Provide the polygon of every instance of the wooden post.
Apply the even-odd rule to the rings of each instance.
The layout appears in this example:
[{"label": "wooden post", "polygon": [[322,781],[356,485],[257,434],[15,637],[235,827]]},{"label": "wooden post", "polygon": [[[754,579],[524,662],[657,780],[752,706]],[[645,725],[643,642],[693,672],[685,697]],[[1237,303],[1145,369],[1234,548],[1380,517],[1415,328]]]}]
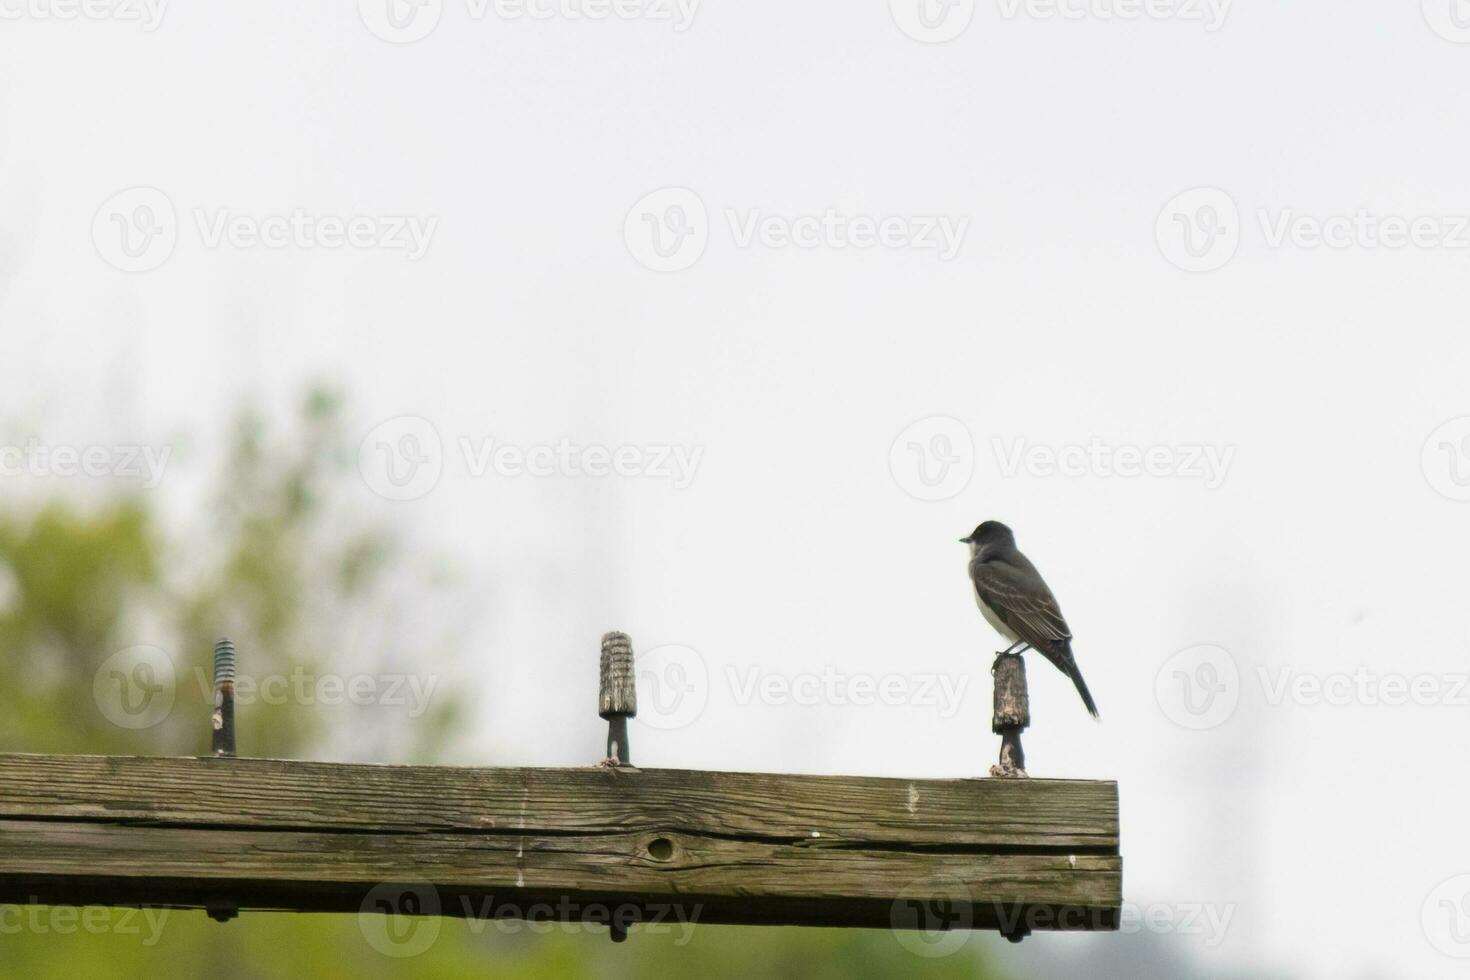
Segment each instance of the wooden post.
[{"label": "wooden post", "polygon": [[990,776],[1004,778],[1027,778],[1020,734],[1030,725],[1029,702],[1024,663],[1021,654],[1002,654],[998,654],[991,671],[994,679],[993,732],[1003,736],[998,763],[990,769]]},{"label": "wooden post", "polygon": [[[953,911],[957,929],[1115,930],[1121,920],[1117,785],[1110,782],[1031,779],[924,780],[596,767],[537,769],[349,765],[231,757],[152,758],[0,754],[0,902],[357,913],[383,883],[415,884],[436,897],[435,914],[468,918],[507,917],[609,924],[608,909],[630,924],[674,921],[735,924],[924,928],[931,920],[910,910],[927,905]],[[208,785],[239,788],[227,795],[199,791]]]}]

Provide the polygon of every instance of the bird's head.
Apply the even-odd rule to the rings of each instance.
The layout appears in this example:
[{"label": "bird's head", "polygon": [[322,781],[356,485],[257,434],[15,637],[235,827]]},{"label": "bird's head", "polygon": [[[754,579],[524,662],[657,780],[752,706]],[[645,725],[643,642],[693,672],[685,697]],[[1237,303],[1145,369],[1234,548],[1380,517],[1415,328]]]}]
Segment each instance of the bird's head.
[{"label": "bird's head", "polygon": [[961,543],[970,544],[972,548],[977,550],[987,545],[1000,543],[1004,542],[1014,544],[1014,535],[1009,527],[997,521],[986,521],[977,526],[971,534],[967,537],[960,539]]}]

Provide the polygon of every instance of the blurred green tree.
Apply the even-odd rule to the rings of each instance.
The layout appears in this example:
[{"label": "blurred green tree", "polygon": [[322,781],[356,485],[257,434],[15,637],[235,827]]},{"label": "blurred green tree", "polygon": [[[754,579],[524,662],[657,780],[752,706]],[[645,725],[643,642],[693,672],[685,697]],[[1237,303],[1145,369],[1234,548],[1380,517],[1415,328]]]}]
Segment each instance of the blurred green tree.
[{"label": "blurred green tree", "polygon": [[[189,527],[142,490],[84,503],[62,497],[0,511],[0,750],[89,754],[202,755],[209,745],[210,652],[217,633],[229,633],[241,651],[241,678],[316,678],[412,665],[421,675],[453,662],[453,640],[417,633],[409,661],[385,611],[445,587],[442,575],[420,575],[395,537],[349,507],[355,456],[344,437],[339,398],[328,389],[314,389],[288,432],[275,434],[259,415],[245,412],[236,424],[202,527]],[[437,937],[424,953],[401,959],[372,945],[362,917],[250,913],[221,926],[195,911],[68,909],[34,906],[0,907],[0,976],[25,978],[166,976],[370,978],[385,977],[629,978],[645,976],[988,977],[975,942],[944,958],[918,957],[888,932],[698,926],[632,934],[625,944],[612,945],[603,930],[512,921],[413,920]],[[337,704],[329,709],[300,697],[240,699],[239,738],[242,752],[259,756],[429,761],[448,746],[462,711],[451,685],[437,685],[429,711],[412,719],[376,706]],[[104,705],[114,679],[104,667],[112,656],[141,645],[160,651],[172,706],[156,724],[133,729],[110,721]]]}]

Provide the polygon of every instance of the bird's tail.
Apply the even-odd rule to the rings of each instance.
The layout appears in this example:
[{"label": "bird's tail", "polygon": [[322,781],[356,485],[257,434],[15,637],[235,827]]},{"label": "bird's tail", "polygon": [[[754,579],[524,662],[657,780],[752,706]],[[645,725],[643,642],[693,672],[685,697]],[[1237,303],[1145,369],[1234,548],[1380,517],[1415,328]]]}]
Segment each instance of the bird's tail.
[{"label": "bird's tail", "polygon": [[1093,718],[1101,720],[1098,710],[1072,654],[1069,643],[1065,650],[1062,666],[1064,671],[1072,680],[1087,709]]}]

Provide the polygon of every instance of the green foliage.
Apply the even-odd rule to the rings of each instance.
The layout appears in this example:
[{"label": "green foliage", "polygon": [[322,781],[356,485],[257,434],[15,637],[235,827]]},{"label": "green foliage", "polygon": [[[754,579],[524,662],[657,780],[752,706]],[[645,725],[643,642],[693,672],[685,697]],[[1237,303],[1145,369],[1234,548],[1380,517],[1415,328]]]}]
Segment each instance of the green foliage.
[{"label": "green foliage", "polygon": [[[243,676],[371,669],[378,654],[403,646],[389,634],[384,611],[398,595],[411,602],[437,586],[404,575],[399,545],[381,528],[353,517],[344,490],[352,486],[337,397],[322,389],[309,394],[293,427],[282,435],[248,413],[233,430],[203,527],[155,510],[159,497],[139,493],[87,503],[55,501],[0,510],[0,751],[191,756],[208,750],[209,655],[217,634],[227,631],[241,648]],[[492,978],[781,977],[985,977],[972,945],[940,960],[915,957],[888,931],[702,927],[633,933],[624,944],[611,944],[604,928],[451,919],[401,920],[404,928],[434,928],[433,943],[420,955],[398,959],[368,941],[374,917],[249,913],[227,924],[213,923],[202,912],[0,906],[0,977],[143,977]],[[243,753],[265,756],[317,755],[333,739],[357,749],[353,726],[382,730],[384,718],[288,701],[241,706],[238,737]],[[176,698],[166,720],[140,731],[108,722],[94,697],[94,680],[110,655],[140,643],[160,647],[174,664]],[[441,685],[427,714],[402,723],[403,754],[432,759],[462,721],[462,706]],[[437,640],[419,635],[411,655],[422,670]]]},{"label": "green foliage", "polygon": [[0,688],[6,692],[0,717],[0,745],[10,751],[74,753],[117,751],[126,740],[93,706],[91,681],[101,659],[116,648],[126,610],[151,600],[157,591],[159,546],[149,514],[140,498],[110,502],[92,513],[61,501],[46,504],[33,514],[0,513],[0,574],[8,583],[0,610]]}]

